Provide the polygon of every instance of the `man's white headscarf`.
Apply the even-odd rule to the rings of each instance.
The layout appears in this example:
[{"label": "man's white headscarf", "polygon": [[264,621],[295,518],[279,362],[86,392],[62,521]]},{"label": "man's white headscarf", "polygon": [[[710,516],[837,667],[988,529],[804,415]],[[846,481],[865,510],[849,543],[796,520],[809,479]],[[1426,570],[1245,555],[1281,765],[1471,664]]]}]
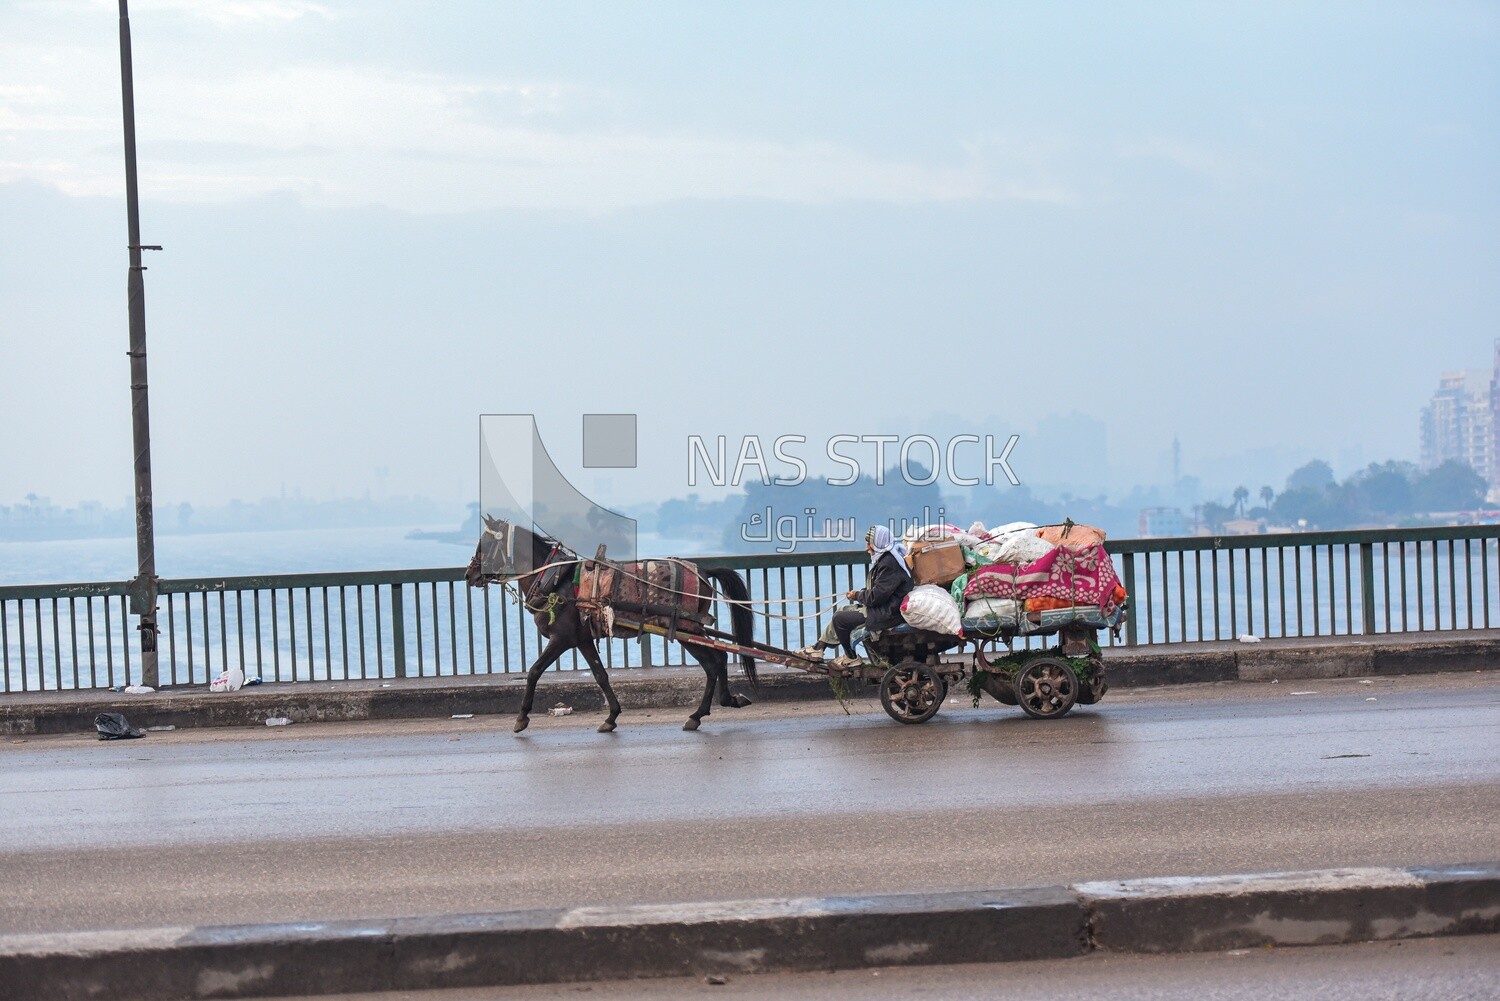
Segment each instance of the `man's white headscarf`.
[{"label": "man's white headscarf", "polygon": [[889,528],[883,525],[875,525],[867,534],[867,540],[872,544],[871,563],[872,570],[881,556],[888,552],[892,553],[896,557],[896,561],[903,571],[910,577],[911,571],[906,561],[907,550],[905,546],[895,540]]}]

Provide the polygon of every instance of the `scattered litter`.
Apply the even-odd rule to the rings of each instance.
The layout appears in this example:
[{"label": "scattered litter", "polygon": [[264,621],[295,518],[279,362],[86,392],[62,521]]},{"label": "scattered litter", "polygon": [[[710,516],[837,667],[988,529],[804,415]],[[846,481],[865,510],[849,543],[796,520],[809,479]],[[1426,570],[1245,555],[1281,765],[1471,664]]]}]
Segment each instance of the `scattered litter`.
[{"label": "scattered litter", "polygon": [[128,685],[121,690],[128,694],[138,694],[155,693],[155,688],[149,686],[136,685]]},{"label": "scattered litter", "polygon": [[209,687],[211,692],[236,692],[244,685],[244,673],[239,667],[233,667],[225,670],[211,682]]},{"label": "scattered litter", "polygon": [[391,687],[391,683],[382,683],[381,686],[383,688],[387,688]]},{"label": "scattered litter", "polygon": [[258,675],[257,677],[246,679],[244,682],[244,686],[248,687],[249,686],[261,685],[263,683],[261,678]]},{"label": "scattered litter", "polygon": [[283,717],[271,717],[266,719],[265,726],[284,726],[289,725],[293,722],[289,718]]},{"label": "scattered litter", "polygon": [[1279,679],[1272,679],[1269,684],[1279,684]]},{"label": "scattered litter", "polygon": [[1301,696],[1319,694],[1315,691],[1293,691],[1289,693],[1292,696]]},{"label": "scattered litter", "polygon": [[558,717],[570,715],[573,711],[571,707],[563,703],[559,703],[552,708],[548,710],[548,715]]},{"label": "scattered litter", "polygon": [[1261,642],[1261,638],[1249,633],[1238,636],[1238,641],[1242,643],[1257,643]]},{"label": "scattered litter", "polygon": [[1329,760],[1351,758],[1366,758],[1372,756],[1367,753],[1347,753],[1341,754],[1322,756],[1322,760]]},{"label": "scattered litter", "polygon": [[176,725],[157,725],[144,728],[149,732],[162,732],[173,731],[176,729]]},{"label": "scattered litter", "polygon": [[1226,955],[1231,956],[1242,956],[1250,954],[1248,949],[1235,949],[1227,952]]},{"label": "scattered litter", "polygon": [[1378,698],[1374,697],[1369,697],[1364,701],[1371,702],[1376,702]]},{"label": "scattered litter", "polygon": [[471,712],[466,714],[454,714],[451,718],[456,720],[463,719],[471,719],[475,716]]},{"label": "scattered litter", "polygon": [[145,731],[132,727],[121,713],[113,712],[105,712],[97,715],[95,719],[95,726],[100,740],[109,740],[139,738],[144,736]]},{"label": "scattered litter", "polygon": [[1372,685],[1373,681],[1369,679],[1362,679],[1357,682],[1362,685]]},{"label": "scattered litter", "polygon": [[719,975],[708,975],[705,979],[706,984],[717,986],[725,985],[729,982],[727,978]]}]

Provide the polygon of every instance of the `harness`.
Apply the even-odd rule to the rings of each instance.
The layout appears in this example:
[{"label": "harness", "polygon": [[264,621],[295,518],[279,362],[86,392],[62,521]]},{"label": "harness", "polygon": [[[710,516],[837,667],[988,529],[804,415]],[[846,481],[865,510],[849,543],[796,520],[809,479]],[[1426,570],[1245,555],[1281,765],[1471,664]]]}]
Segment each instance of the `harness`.
[{"label": "harness", "polygon": [[[554,541],[551,549],[543,562],[548,568],[541,573],[537,574],[523,596],[523,605],[529,611],[539,614],[543,612],[547,613],[549,625],[555,623],[558,605],[562,602],[557,593],[564,572],[567,568],[563,566],[552,566],[558,554],[563,551],[562,543]],[[545,595],[545,601],[539,605],[535,603],[539,595]]]}]

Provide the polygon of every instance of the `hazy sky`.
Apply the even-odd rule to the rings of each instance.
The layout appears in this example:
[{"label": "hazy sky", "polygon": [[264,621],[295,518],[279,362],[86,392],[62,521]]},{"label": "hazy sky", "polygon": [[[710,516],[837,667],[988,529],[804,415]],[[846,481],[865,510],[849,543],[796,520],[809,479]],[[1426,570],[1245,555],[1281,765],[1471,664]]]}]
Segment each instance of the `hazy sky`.
[{"label": "hazy sky", "polygon": [[[1028,483],[1123,485],[1163,481],[1171,438],[1181,436],[1185,470],[1221,484],[1272,482],[1314,454],[1337,466],[1416,454],[1417,413],[1443,370],[1487,366],[1500,326],[1500,8],[1493,4],[977,4],[443,3],[274,0],[137,0],[132,4],[144,239],[166,245],[146,274],[157,495],[166,501],[253,498],[295,488],[319,496],[359,494],[386,468],[388,489],[464,501],[477,493],[477,414],[534,411],[563,468],[577,465],[582,412],[639,412],[642,469],[578,479],[621,504],[687,492],[687,435],[805,434],[815,455],[829,434],[1023,433],[1012,463]],[[29,492],[123,504],[131,494],[119,83],[114,0],[7,0],[0,20],[0,504]]]}]

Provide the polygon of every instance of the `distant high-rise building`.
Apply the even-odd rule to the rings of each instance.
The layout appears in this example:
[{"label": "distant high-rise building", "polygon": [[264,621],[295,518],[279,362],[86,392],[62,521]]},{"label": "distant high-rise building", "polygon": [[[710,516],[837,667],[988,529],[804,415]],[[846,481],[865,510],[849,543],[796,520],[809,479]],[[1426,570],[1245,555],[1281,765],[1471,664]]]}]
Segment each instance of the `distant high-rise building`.
[{"label": "distant high-rise building", "polygon": [[1500,338],[1494,340],[1492,370],[1489,391],[1489,406],[1491,429],[1489,445],[1490,467],[1487,473],[1483,473],[1489,486],[1491,496],[1500,490]]},{"label": "distant high-rise building", "polygon": [[1421,415],[1421,467],[1429,470],[1449,460],[1456,460],[1468,465],[1492,487],[1497,486],[1497,476],[1500,472],[1494,457],[1500,453],[1497,441],[1500,429],[1496,416],[1500,403],[1500,342],[1496,344],[1496,369],[1492,373],[1472,372],[1446,372],[1441,375],[1439,386]]}]

